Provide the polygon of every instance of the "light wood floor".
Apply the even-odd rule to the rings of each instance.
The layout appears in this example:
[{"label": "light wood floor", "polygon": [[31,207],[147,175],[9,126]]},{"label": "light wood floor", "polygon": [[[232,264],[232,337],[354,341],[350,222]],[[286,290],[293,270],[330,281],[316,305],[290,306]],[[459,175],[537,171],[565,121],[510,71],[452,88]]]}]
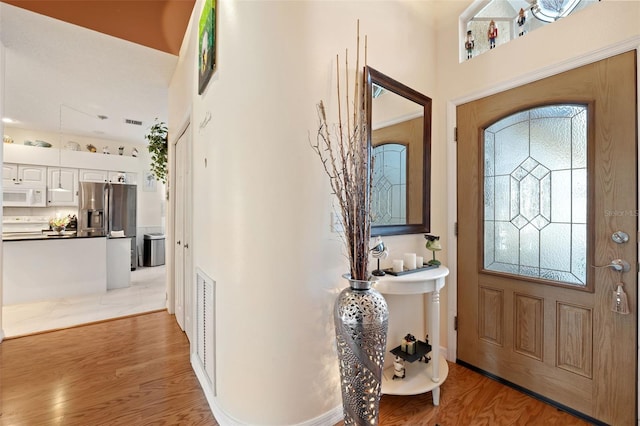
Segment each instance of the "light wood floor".
[{"label": "light wood floor", "polygon": [[190,365],[188,341],[177,325],[173,316],[163,312],[154,313],[4,341],[0,345],[0,425],[32,426],[48,425],[81,426],[110,425],[217,425]]},{"label": "light wood floor", "polygon": [[[30,426],[35,425],[93,426],[100,425],[195,425],[218,426],[189,363],[188,341],[175,322],[175,318],[164,311],[9,340],[0,343],[0,425]],[[583,421],[456,364],[449,364],[449,377],[442,387],[440,406],[433,407],[431,393],[405,397],[384,395],[381,401],[380,425],[384,426],[517,425],[587,425]]]}]

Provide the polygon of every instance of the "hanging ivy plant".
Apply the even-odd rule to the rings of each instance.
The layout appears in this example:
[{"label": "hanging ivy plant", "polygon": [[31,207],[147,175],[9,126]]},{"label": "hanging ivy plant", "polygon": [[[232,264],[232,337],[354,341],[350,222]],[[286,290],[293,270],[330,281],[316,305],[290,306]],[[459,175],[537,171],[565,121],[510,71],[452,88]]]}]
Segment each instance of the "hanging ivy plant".
[{"label": "hanging ivy plant", "polygon": [[156,178],[158,180],[166,184],[167,178],[168,145],[167,136],[168,132],[166,124],[163,122],[157,122],[157,119],[156,122],[145,136],[148,142],[148,150],[151,155],[151,171]]}]

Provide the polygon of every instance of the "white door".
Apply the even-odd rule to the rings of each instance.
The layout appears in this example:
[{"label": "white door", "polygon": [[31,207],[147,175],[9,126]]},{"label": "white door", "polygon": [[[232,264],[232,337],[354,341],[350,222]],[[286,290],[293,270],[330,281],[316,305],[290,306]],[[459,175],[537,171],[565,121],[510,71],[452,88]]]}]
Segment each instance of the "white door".
[{"label": "white door", "polygon": [[190,125],[177,140],[175,146],[175,213],[174,217],[175,253],[175,275],[174,298],[176,319],[181,328],[185,331],[189,339],[192,340],[193,308],[192,270],[190,249],[191,233],[191,157],[190,152],[191,138]]}]

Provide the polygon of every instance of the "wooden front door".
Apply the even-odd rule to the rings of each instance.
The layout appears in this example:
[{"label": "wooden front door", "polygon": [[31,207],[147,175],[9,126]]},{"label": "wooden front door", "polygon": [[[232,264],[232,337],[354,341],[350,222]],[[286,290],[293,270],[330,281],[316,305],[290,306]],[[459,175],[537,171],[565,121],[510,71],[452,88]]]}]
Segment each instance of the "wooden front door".
[{"label": "wooden front door", "polygon": [[[617,425],[636,424],[637,283],[637,182],[636,85],[635,52],[629,52],[457,107],[458,133],[457,194],[458,210],[458,360],[468,364],[599,421]],[[617,258],[630,262],[630,271],[621,273],[604,266]],[[622,281],[630,312],[625,314],[624,293],[617,297],[614,292]],[[616,241],[611,237],[619,230],[630,236],[629,242]]]}]

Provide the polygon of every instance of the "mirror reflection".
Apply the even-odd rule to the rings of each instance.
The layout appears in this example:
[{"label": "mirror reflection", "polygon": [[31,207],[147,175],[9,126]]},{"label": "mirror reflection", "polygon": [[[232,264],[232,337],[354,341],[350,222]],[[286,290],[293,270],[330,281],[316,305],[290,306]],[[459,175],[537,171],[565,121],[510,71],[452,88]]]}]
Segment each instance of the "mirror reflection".
[{"label": "mirror reflection", "polygon": [[429,221],[430,181],[429,177],[431,110],[431,99],[377,71],[368,66],[366,70],[368,92],[367,107],[370,140],[373,164],[372,213],[372,235],[391,235],[429,232]]}]

